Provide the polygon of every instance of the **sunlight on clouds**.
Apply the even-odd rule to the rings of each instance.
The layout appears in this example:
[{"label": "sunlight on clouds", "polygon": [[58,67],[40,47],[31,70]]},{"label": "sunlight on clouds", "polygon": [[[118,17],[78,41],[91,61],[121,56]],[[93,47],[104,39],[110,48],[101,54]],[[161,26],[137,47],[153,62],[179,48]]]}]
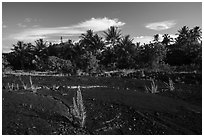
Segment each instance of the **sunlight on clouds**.
[{"label": "sunlight on clouds", "polygon": [[25,18],[26,19],[23,21],[28,23],[32,21],[32,18]]},{"label": "sunlight on clouds", "polygon": [[3,23],[3,20],[2,22],[2,28],[7,28],[8,26]]},{"label": "sunlight on clouds", "polygon": [[9,45],[6,45],[2,46],[2,49],[3,53],[7,53],[11,52],[11,46]]},{"label": "sunlight on clouds", "polygon": [[176,22],[172,20],[170,20],[168,21],[158,22],[150,23],[145,26],[146,28],[158,31],[169,29],[175,26],[176,24]]},{"label": "sunlight on clouds", "polygon": [[152,36],[137,36],[136,38],[135,36],[133,42],[135,43],[140,42],[141,45],[145,43],[147,44],[154,39],[153,38]]},{"label": "sunlight on clouds", "polygon": [[119,19],[109,19],[105,17],[103,18],[92,18],[92,19],[81,23],[76,26],[77,27],[81,27],[87,29],[91,29],[95,31],[103,31],[107,29],[111,26],[115,26],[119,27],[124,25],[126,24],[117,20]]},{"label": "sunlight on clouds", "polygon": [[42,28],[37,28],[27,29],[17,34],[14,34],[9,37],[18,40],[34,40],[40,38],[47,38],[55,36],[74,36],[79,35],[86,32],[89,29],[91,29],[96,32],[103,31],[107,30],[110,26],[115,26],[119,27],[125,25],[125,23],[121,22],[117,19],[110,19],[106,17],[102,18],[91,18],[91,19],[80,23],[76,25],[74,25],[63,27]]},{"label": "sunlight on clouds", "polygon": [[[141,45],[145,43],[145,44],[149,44],[151,40],[151,42],[153,42],[154,36],[137,36],[136,38],[135,36],[133,42],[135,43],[140,42]],[[178,38],[178,36],[173,34],[169,34],[170,37],[173,38],[174,41],[177,36]],[[159,41],[160,43],[163,39],[163,36],[162,38],[163,34],[159,34]]]},{"label": "sunlight on clouds", "polygon": [[32,27],[34,28],[39,27],[41,26],[39,25],[33,25]]},{"label": "sunlight on clouds", "polygon": [[23,28],[27,27],[27,26],[21,23],[16,24],[19,25],[17,26]]},{"label": "sunlight on clouds", "polygon": [[6,25],[2,25],[2,28],[7,28],[7,26]]}]

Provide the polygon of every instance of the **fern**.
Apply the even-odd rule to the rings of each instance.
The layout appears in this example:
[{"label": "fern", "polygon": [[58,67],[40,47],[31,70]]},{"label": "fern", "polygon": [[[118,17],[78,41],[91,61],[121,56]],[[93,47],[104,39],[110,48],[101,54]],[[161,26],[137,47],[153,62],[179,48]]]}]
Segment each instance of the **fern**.
[{"label": "fern", "polygon": [[83,101],[83,100],[81,92],[80,87],[79,85],[77,92],[76,99],[74,96],[73,99],[73,108],[72,113],[73,111],[73,116],[77,119],[80,124],[81,127],[84,127],[85,123],[86,116],[85,107]]},{"label": "fern", "polygon": [[27,84],[26,86],[19,75],[19,78],[23,86],[23,87],[25,90],[28,89]]},{"label": "fern", "polygon": [[158,92],[158,87],[155,83],[154,80],[150,80],[152,81],[151,86],[150,88],[149,88],[145,86],[146,91],[149,93],[158,93],[159,91]]},{"label": "fern", "polygon": [[17,83],[16,88],[18,91],[19,89],[19,85]]},{"label": "fern", "polygon": [[79,110],[76,103],[75,98],[74,96],[73,98],[73,115],[78,118],[79,118],[80,112],[79,114]]},{"label": "fern", "polygon": [[170,91],[174,91],[175,90],[174,83],[169,77],[169,83],[164,82],[167,87]]},{"label": "fern", "polygon": [[18,90],[19,90],[19,85],[17,83],[15,86],[15,83],[9,84],[11,83],[7,83],[7,89],[11,91]]},{"label": "fern", "polygon": [[11,91],[11,87],[9,83],[7,83],[9,91],[10,89]]},{"label": "fern", "polygon": [[31,76],[30,77],[30,87],[31,89],[34,93],[37,92],[37,87],[33,84]]},{"label": "fern", "polygon": [[19,78],[22,84],[24,89],[27,90],[32,90],[34,93],[38,91],[36,90],[40,88],[38,87],[33,84],[31,76],[30,76],[29,80],[30,84],[30,87],[28,87],[22,80],[20,76]]}]

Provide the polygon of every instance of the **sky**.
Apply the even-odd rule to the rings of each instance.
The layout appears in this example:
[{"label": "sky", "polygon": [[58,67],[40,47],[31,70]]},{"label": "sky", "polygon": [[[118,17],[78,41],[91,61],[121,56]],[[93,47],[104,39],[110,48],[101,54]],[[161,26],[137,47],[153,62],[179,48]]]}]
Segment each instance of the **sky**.
[{"label": "sky", "polygon": [[174,38],[175,38],[178,30],[185,25],[191,28],[198,26],[202,27],[202,2],[137,2],[61,2],[2,2],[2,52],[9,52],[13,44],[16,44],[19,40],[21,41],[34,43],[35,40],[42,38],[47,41],[55,43],[59,42],[61,35],[64,41],[70,39],[77,41],[82,33],[85,33],[88,29],[92,29],[96,33],[103,37],[103,31],[106,31],[111,26],[115,26],[120,28],[123,36],[128,34],[135,41],[133,42],[148,43],[153,39],[153,35],[160,34],[160,40],[163,34],[168,34]]}]

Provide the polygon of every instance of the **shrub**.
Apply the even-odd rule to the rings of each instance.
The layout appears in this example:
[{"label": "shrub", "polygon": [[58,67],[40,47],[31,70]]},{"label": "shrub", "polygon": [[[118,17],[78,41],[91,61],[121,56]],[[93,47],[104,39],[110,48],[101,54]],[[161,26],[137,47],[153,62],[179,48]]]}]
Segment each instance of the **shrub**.
[{"label": "shrub", "polygon": [[4,72],[13,70],[12,69],[12,68],[5,55],[2,55],[2,71]]},{"label": "shrub", "polygon": [[95,57],[97,56],[94,56],[91,52],[90,54],[87,68],[87,72],[90,73],[96,73],[98,70],[99,66],[98,62],[99,64],[99,60]]},{"label": "shrub", "polygon": [[163,63],[166,56],[167,49],[166,48],[164,44],[157,42],[153,44],[150,44],[151,47],[152,45],[152,50],[149,52],[151,52],[149,57],[150,61],[151,68],[154,69],[158,69],[158,65]]},{"label": "shrub", "polygon": [[36,70],[38,70],[43,71],[47,69],[47,60],[46,59],[42,59],[36,55],[35,56],[33,60],[32,61],[33,66],[34,65]]},{"label": "shrub", "polygon": [[52,71],[55,71],[65,73],[73,73],[73,67],[71,61],[69,60],[60,59],[60,58],[53,56],[49,56],[48,59],[48,69]]},{"label": "shrub", "polygon": [[157,64],[157,66],[152,69],[152,71],[157,72],[172,72],[172,70],[170,66],[171,65],[166,64],[163,62],[159,63],[161,64]]}]

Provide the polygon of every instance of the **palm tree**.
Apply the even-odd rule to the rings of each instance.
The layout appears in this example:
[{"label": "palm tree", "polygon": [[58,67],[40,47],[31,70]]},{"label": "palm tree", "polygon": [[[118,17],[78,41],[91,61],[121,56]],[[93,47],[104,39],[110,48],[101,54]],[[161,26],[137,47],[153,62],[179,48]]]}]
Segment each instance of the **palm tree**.
[{"label": "palm tree", "polygon": [[191,41],[195,43],[199,43],[201,40],[202,36],[202,32],[200,27],[198,26],[194,27],[193,29],[191,29],[189,33],[190,33]]},{"label": "palm tree", "polygon": [[113,47],[120,41],[121,37],[121,30],[118,29],[118,27],[111,26],[107,31],[106,33],[104,30],[105,38],[108,44],[111,44],[112,48]]},{"label": "palm tree", "polygon": [[180,30],[179,29],[177,34],[178,36],[176,39],[176,43],[182,47],[184,46],[185,47],[188,45],[190,45],[190,40],[191,42],[189,35],[190,37],[189,33],[190,35],[189,31],[190,32],[189,28],[187,26],[183,26]]},{"label": "palm tree", "polygon": [[30,59],[28,59],[30,54],[32,54],[31,51],[31,50],[33,46],[31,43],[29,43],[27,44],[22,41],[18,41],[16,45],[13,45],[13,49],[11,49],[15,54],[16,59],[19,61],[20,61],[20,65],[21,67],[19,68],[24,69],[25,69],[25,68],[24,64],[29,63],[28,60]]},{"label": "palm tree", "polygon": [[172,43],[173,39],[174,38],[171,38],[169,34],[165,34],[161,37],[163,37],[162,44],[165,44],[167,47],[170,43],[171,41]]},{"label": "palm tree", "polygon": [[49,50],[47,46],[47,40],[45,43],[43,39],[40,39],[35,41],[36,45],[34,49],[34,55],[35,59],[34,59],[37,64],[35,65],[37,69],[44,70],[46,68],[46,64],[48,59],[48,50]]},{"label": "palm tree", "polygon": [[202,46],[201,41],[202,35],[201,28],[197,26],[195,27],[189,31],[189,35],[190,39],[189,37],[190,41],[190,45],[188,46],[188,50],[186,51],[189,51],[185,53],[192,59],[195,58],[198,56],[199,56],[200,51],[202,51]]},{"label": "palm tree", "polygon": [[130,38],[130,35],[125,35],[127,36],[122,37],[117,47],[115,47],[116,57],[117,63],[119,66],[117,67],[123,68],[127,68],[131,67],[131,66],[133,63],[133,57],[135,52],[135,48],[136,48],[134,44],[133,43],[133,39]]},{"label": "palm tree", "polygon": [[43,58],[47,56],[47,40],[45,43],[43,39],[38,39],[40,40],[36,40],[35,43],[36,43],[35,50],[35,56],[36,54],[39,58]]},{"label": "palm tree", "polygon": [[62,44],[61,42],[61,47],[62,51],[61,49],[61,55],[63,59],[70,60],[72,61],[74,58],[73,53],[74,55],[74,44],[72,40],[68,40],[68,41]]},{"label": "palm tree", "polygon": [[179,35],[183,36],[187,36],[189,32],[189,28],[187,26],[183,26],[180,30],[178,30]]},{"label": "palm tree", "polygon": [[128,46],[133,44],[133,39],[130,38],[130,35],[127,35],[123,37],[120,42],[121,45],[127,45]]},{"label": "palm tree", "polygon": [[94,30],[87,30],[86,33],[81,34],[80,39],[81,37],[80,43],[81,43],[85,46],[87,46],[91,44],[91,39],[92,39],[94,34],[93,31]]},{"label": "palm tree", "polygon": [[194,44],[198,43],[200,42],[202,33],[200,27],[197,26],[192,29],[190,29],[186,26],[183,26],[179,31],[178,29],[178,34],[176,35],[180,35],[176,38],[176,42],[179,46],[180,44],[181,49],[190,48],[191,45]]},{"label": "palm tree", "polygon": [[100,38],[98,34],[94,34],[92,30],[88,30],[86,33],[81,35],[80,37],[82,38],[80,42],[85,48],[87,51],[93,52],[94,55],[97,54],[98,50],[102,49],[104,45],[104,43],[101,37]]},{"label": "palm tree", "polygon": [[159,40],[159,34],[155,34],[157,35],[154,35],[154,39],[153,40],[154,42],[158,42]]},{"label": "palm tree", "polygon": [[123,37],[120,41],[119,47],[121,47],[127,54],[131,54],[135,51],[133,51],[135,47],[135,45],[133,43],[133,39],[130,38],[130,35],[127,35]]},{"label": "palm tree", "polygon": [[43,50],[48,46],[46,46],[47,44],[47,40],[45,43],[43,39],[40,39],[35,41],[36,45],[36,50],[40,52]]},{"label": "palm tree", "polygon": [[83,39],[94,37],[93,36],[94,33],[93,30],[90,29],[86,31],[86,33],[81,34],[80,38],[81,37]]}]

